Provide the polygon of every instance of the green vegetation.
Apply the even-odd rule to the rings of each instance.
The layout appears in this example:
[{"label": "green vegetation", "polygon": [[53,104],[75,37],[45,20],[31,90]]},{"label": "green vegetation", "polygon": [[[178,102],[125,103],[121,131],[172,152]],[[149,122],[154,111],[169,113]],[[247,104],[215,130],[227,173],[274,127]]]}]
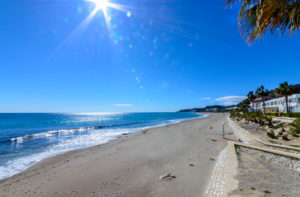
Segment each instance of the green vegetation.
[{"label": "green vegetation", "polygon": [[263,112],[267,111],[265,109],[265,102],[266,98],[269,94],[269,91],[265,89],[263,85],[261,85],[261,86],[257,88],[255,93],[256,97],[262,100],[263,104]]},{"label": "green vegetation", "polygon": [[287,134],[283,135],[282,134],[282,139],[286,141],[289,141],[288,136]]},{"label": "green vegetation", "polygon": [[300,113],[291,112],[289,113],[282,114],[285,116],[289,117],[300,118]]},{"label": "green vegetation", "polygon": [[252,108],[254,108],[254,102],[257,97],[255,96],[257,95],[254,95],[253,91],[250,91],[247,96],[249,101],[252,102]]},{"label": "green vegetation", "polygon": [[[281,133],[286,132],[285,131],[284,126],[287,124],[283,122],[282,122],[279,124],[279,126],[281,129]],[[283,134],[281,134],[281,135],[282,135]]]},{"label": "green vegetation", "polygon": [[[300,113],[291,112],[287,113],[278,112],[270,113],[265,112],[271,110],[271,107],[266,108],[265,102],[266,100],[274,97],[274,93],[277,95],[285,98],[285,108],[287,112],[289,110],[288,99],[290,95],[294,94],[297,86],[293,85],[290,85],[286,82],[279,84],[279,87],[271,91],[266,90],[262,85],[256,89],[255,94],[251,90],[247,95],[247,99],[246,99],[236,106],[240,107],[229,111],[231,117],[237,121],[241,121],[243,125],[248,125],[252,122],[260,125],[260,130],[266,132],[267,136],[273,139],[281,139],[287,141],[292,139],[288,136],[300,137],[300,119],[295,119],[292,123],[288,124],[280,121],[280,119],[274,121],[274,117],[283,117],[281,116],[289,117],[300,118]],[[262,102],[262,109],[255,111],[253,111],[255,108],[255,102],[259,102],[260,106]],[[273,107],[272,110],[279,110]],[[251,107],[253,110],[249,109],[251,103]],[[272,106],[274,105],[271,103]]]},{"label": "green vegetation", "polygon": [[279,87],[274,90],[275,94],[279,96],[284,96],[285,98],[286,108],[286,112],[289,112],[288,101],[288,96],[293,95],[295,91],[292,86],[287,83],[289,82],[284,82],[279,85]]},{"label": "green vegetation", "polygon": [[268,126],[271,127],[273,127],[273,118],[270,116],[266,116],[263,112],[259,111],[251,112],[247,112],[240,110],[232,110],[234,111],[230,111],[230,117],[236,117],[236,120],[239,121],[241,120],[239,119],[245,119],[247,121],[256,122],[254,123],[259,123],[260,125],[264,125],[266,121],[267,123],[268,121]]},{"label": "green vegetation", "polygon": [[292,127],[292,131],[293,131],[298,134],[299,132],[300,134],[300,119],[298,119],[294,120],[291,124],[290,122],[290,125]]},{"label": "green vegetation", "polygon": [[287,141],[289,140],[288,135],[285,127],[290,127],[290,128],[288,132],[291,136],[297,137],[300,133],[300,119],[295,119],[292,123],[288,124],[282,122],[282,123],[276,125],[273,120],[273,116],[269,115],[271,114],[264,113],[261,111],[250,112],[241,110],[239,109],[235,109],[237,110],[230,111],[230,117],[234,118],[238,121],[245,120],[243,124],[249,124],[249,122],[252,122],[257,123],[263,126],[267,124],[269,128],[273,128],[278,129],[278,128],[282,129],[278,131],[278,135],[275,134],[274,130],[269,130],[265,127],[260,127],[262,128],[260,129],[267,132],[267,136],[273,139],[278,139],[280,136],[283,140]]},{"label": "green vegetation", "polygon": [[289,146],[300,148],[300,146],[298,145],[291,145]]},{"label": "green vegetation", "polygon": [[290,134],[295,137],[298,137],[297,132],[296,133],[293,129],[291,132],[290,130]]},{"label": "green vegetation", "polygon": [[273,130],[269,131],[271,132],[267,132],[268,137],[273,138],[271,139],[276,139],[277,138]]},{"label": "green vegetation", "polygon": [[250,103],[249,99],[246,99],[244,100],[240,103],[238,105],[239,108],[244,111],[248,111]]},{"label": "green vegetation", "polygon": [[271,192],[269,190],[265,190],[264,193],[266,194],[270,194]]},{"label": "green vegetation", "polygon": [[234,144],[236,150],[240,149],[240,145]]},{"label": "green vegetation", "polygon": [[276,113],[266,113],[264,114],[269,115],[275,117],[283,117],[281,116],[285,117],[300,118],[300,113],[298,112],[294,112],[286,113],[278,112]]},{"label": "green vegetation", "polygon": [[[256,39],[261,37],[269,30],[270,33],[279,32],[283,34],[288,30],[289,34],[291,35],[300,28],[300,21],[299,19],[300,15],[299,11],[300,3],[299,1],[291,1],[261,0],[257,0],[253,1],[249,0],[241,0],[242,5],[240,9],[239,16],[239,26],[241,30],[244,37],[251,43]],[[227,0],[227,4],[231,5],[238,0]]]},{"label": "green vegetation", "polygon": [[268,124],[269,129],[270,128],[273,128],[273,122],[272,124],[273,120],[272,116],[265,116],[265,119]]},{"label": "green vegetation", "polygon": [[257,189],[253,187],[249,188],[252,190],[256,190]]}]

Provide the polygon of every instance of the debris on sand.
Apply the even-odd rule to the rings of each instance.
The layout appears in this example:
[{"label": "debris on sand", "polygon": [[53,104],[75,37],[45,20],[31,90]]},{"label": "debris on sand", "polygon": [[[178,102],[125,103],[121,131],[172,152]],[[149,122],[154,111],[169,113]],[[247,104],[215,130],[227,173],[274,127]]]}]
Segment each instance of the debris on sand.
[{"label": "debris on sand", "polygon": [[168,181],[172,180],[176,178],[177,177],[173,175],[170,173],[162,176],[160,176],[160,181]]},{"label": "debris on sand", "polygon": [[219,141],[215,138],[211,138],[211,141]]}]

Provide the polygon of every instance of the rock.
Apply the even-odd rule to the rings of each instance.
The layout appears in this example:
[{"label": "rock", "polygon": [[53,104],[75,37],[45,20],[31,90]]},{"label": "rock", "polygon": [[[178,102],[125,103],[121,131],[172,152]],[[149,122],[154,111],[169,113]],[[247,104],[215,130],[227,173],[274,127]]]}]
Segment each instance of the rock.
[{"label": "rock", "polygon": [[217,139],[213,138],[211,138],[211,141],[219,141]]},{"label": "rock", "polygon": [[210,128],[211,129],[213,129],[212,125]]},{"label": "rock", "polygon": [[189,166],[194,167],[192,166],[196,166],[193,164],[189,164]]},{"label": "rock", "polygon": [[172,180],[176,178],[176,176],[175,176],[170,173],[162,176],[160,176],[160,181],[164,181],[164,180],[168,181]]}]

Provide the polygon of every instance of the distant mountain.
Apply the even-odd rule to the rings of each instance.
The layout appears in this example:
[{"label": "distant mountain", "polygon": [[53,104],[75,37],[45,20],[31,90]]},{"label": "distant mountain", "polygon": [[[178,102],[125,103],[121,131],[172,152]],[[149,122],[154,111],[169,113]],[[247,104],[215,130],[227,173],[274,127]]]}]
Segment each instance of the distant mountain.
[{"label": "distant mountain", "polygon": [[219,105],[213,105],[211,106],[207,106],[203,108],[199,108],[185,109],[180,110],[177,112],[202,112],[217,111],[223,111],[226,107],[227,106]]}]

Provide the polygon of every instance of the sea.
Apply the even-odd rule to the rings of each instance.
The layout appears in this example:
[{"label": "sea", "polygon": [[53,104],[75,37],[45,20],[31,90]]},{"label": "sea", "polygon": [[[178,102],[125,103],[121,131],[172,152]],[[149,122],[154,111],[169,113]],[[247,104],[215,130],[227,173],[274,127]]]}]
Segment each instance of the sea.
[{"label": "sea", "polygon": [[177,123],[185,120],[206,117],[203,115],[192,113],[177,113],[172,113],[0,113],[0,179],[4,179],[25,170],[32,165],[46,158],[60,154],[72,150],[89,147],[105,143],[110,140],[148,128],[167,125]]}]

